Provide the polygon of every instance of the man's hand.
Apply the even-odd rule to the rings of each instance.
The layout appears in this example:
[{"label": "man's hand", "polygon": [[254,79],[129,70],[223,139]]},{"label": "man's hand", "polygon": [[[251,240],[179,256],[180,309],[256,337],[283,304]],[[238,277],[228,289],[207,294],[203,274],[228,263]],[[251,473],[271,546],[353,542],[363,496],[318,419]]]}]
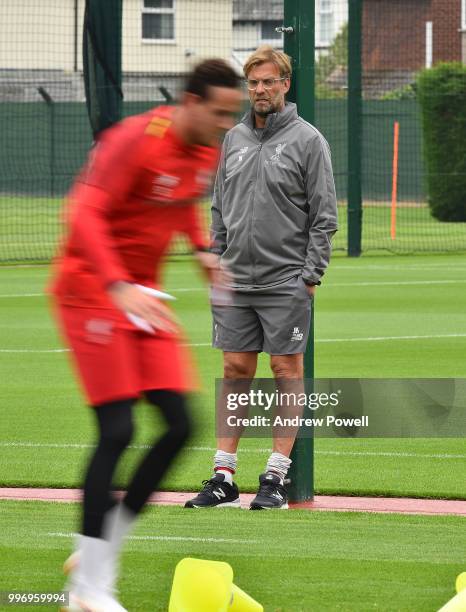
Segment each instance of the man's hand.
[{"label": "man's hand", "polygon": [[134,285],[127,282],[119,281],[108,287],[108,292],[116,306],[125,313],[128,313],[142,318],[152,327],[166,332],[172,334],[178,334],[179,330],[176,319],[170,309],[158,299],[144,293]]},{"label": "man's hand", "polygon": [[220,257],[216,254],[204,251],[196,251],[196,257],[200,265],[208,279],[209,283],[213,286],[217,286],[224,287],[228,285],[231,280],[231,276],[228,271],[220,267]]},{"label": "man's hand", "polygon": [[315,295],[316,290],[316,286],[314,285],[310,285],[306,284],[306,288],[310,297],[314,297]]}]

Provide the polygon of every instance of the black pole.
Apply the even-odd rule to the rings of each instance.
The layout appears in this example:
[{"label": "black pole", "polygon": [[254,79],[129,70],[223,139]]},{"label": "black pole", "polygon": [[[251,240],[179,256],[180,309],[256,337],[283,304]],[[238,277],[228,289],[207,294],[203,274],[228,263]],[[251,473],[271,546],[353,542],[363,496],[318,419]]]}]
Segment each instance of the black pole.
[{"label": "black pole", "polygon": [[49,151],[50,149],[49,158],[50,186],[51,197],[54,197],[55,193],[55,104],[49,93],[42,87],[38,87],[38,92],[46,104],[50,115],[50,132]]},{"label": "black pole", "polygon": [[73,66],[74,72],[78,72],[78,6],[79,0],[74,0],[74,57]]},{"label": "black pole", "polygon": [[123,94],[121,89],[122,77],[122,0],[85,0],[85,6],[83,36],[83,71],[88,114],[94,137],[96,140],[99,133],[121,119]]},{"label": "black pole", "polygon": [[348,51],[348,206],[348,256],[360,256],[361,252],[362,230],[362,153],[362,14],[363,0],[349,0]]},{"label": "black pole", "polygon": [[[284,50],[293,60],[293,72],[290,89],[287,95],[287,99],[297,104],[299,114],[310,123],[314,123],[315,103],[315,94],[314,90],[315,82],[315,0],[284,0]],[[289,478],[290,482],[287,489],[291,502],[301,502],[312,501],[314,494],[314,441],[312,431],[302,429],[298,434],[293,447],[291,455],[292,462],[289,472]],[[311,318],[309,338],[304,358],[304,373],[306,381],[311,382],[314,377],[314,301],[311,305]]]}]

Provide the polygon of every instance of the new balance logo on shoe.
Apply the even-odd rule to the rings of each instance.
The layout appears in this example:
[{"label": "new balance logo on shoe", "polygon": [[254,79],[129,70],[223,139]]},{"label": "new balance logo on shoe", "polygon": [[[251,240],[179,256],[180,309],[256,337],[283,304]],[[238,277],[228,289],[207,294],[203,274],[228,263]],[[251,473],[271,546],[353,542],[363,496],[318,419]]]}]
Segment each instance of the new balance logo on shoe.
[{"label": "new balance logo on shoe", "polygon": [[303,338],[303,332],[300,332],[300,331],[299,327],[294,327],[293,330],[291,337],[291,341],[301,341]]},{"label": "new balance logo on shoe", "polygon": [[259,481],[259,489],[255,498],[251,501],[250,508],[251,510],[272,509],[287,509],[288,507],[286,489],[285,489],[279,476],[271,473],[260,474]]},{"label": "new balance logo on shoe", "polygon": [[205,486],[196,497],[186,502],[185,508],[229,507],[240,507],[239,491],[237,486],[233,481],[230,485],[227,481],[226,483],[224,474],[217,474],[209,480],[205,480],[201,483]]}]

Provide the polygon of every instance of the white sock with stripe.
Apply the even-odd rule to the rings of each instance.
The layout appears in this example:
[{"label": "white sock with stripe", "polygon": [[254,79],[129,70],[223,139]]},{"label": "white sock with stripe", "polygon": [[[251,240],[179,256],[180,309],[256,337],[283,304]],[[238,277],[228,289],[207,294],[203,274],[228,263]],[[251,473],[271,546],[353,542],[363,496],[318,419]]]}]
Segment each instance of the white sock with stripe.
[{"label": "white sock with stripe", "polygon": [[272,452],[270,456],[266,465],[266,472],[270,472],[274,474],[279,476],[282,484],[287,474],[289,468],[292,462],[290,458],[280,453],[276,452]]},{"label": "white sock with stripe", "polygon": [[217,450],[214,457],[214,474],[223,474],[225,478],[225,482],[231,485],[233,481],[233,475],[236,471],[237,465],[237,453],[229,453],[221,450]]}]

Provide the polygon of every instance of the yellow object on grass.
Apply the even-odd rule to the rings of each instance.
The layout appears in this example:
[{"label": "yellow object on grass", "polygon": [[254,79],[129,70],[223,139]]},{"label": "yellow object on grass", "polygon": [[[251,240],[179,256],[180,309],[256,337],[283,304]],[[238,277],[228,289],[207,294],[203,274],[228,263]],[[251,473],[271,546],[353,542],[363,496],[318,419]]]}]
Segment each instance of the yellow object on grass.
[{"label": "yellow object on grass", "polygon": [[217,561],[189,558],[184,558],[176,565],[169,605],[169,612],[263,612],[263,607],[243,591],[233,584],[233,569],[228,563]]},{"label": "yellow object on grass", "polygon": [[466,572],[462,572],[457,578],[456,581],[456,585],[457,595],[447,602],[438,612],[466,612]]},{"label": "yellow object on grass", "polygon": [[461,593],[459,592],[465,589],[466,589],[466,572],[461,572],[463,573],[459,574],[456,580],[456,589],[457,593]]},{"label": "yellow object on grass", "polygon": [[263,606],[256,601],[246,593],[233,583],[232,585],[232,592],[231,603],[228,608],[228,612],[263,612]]}]

